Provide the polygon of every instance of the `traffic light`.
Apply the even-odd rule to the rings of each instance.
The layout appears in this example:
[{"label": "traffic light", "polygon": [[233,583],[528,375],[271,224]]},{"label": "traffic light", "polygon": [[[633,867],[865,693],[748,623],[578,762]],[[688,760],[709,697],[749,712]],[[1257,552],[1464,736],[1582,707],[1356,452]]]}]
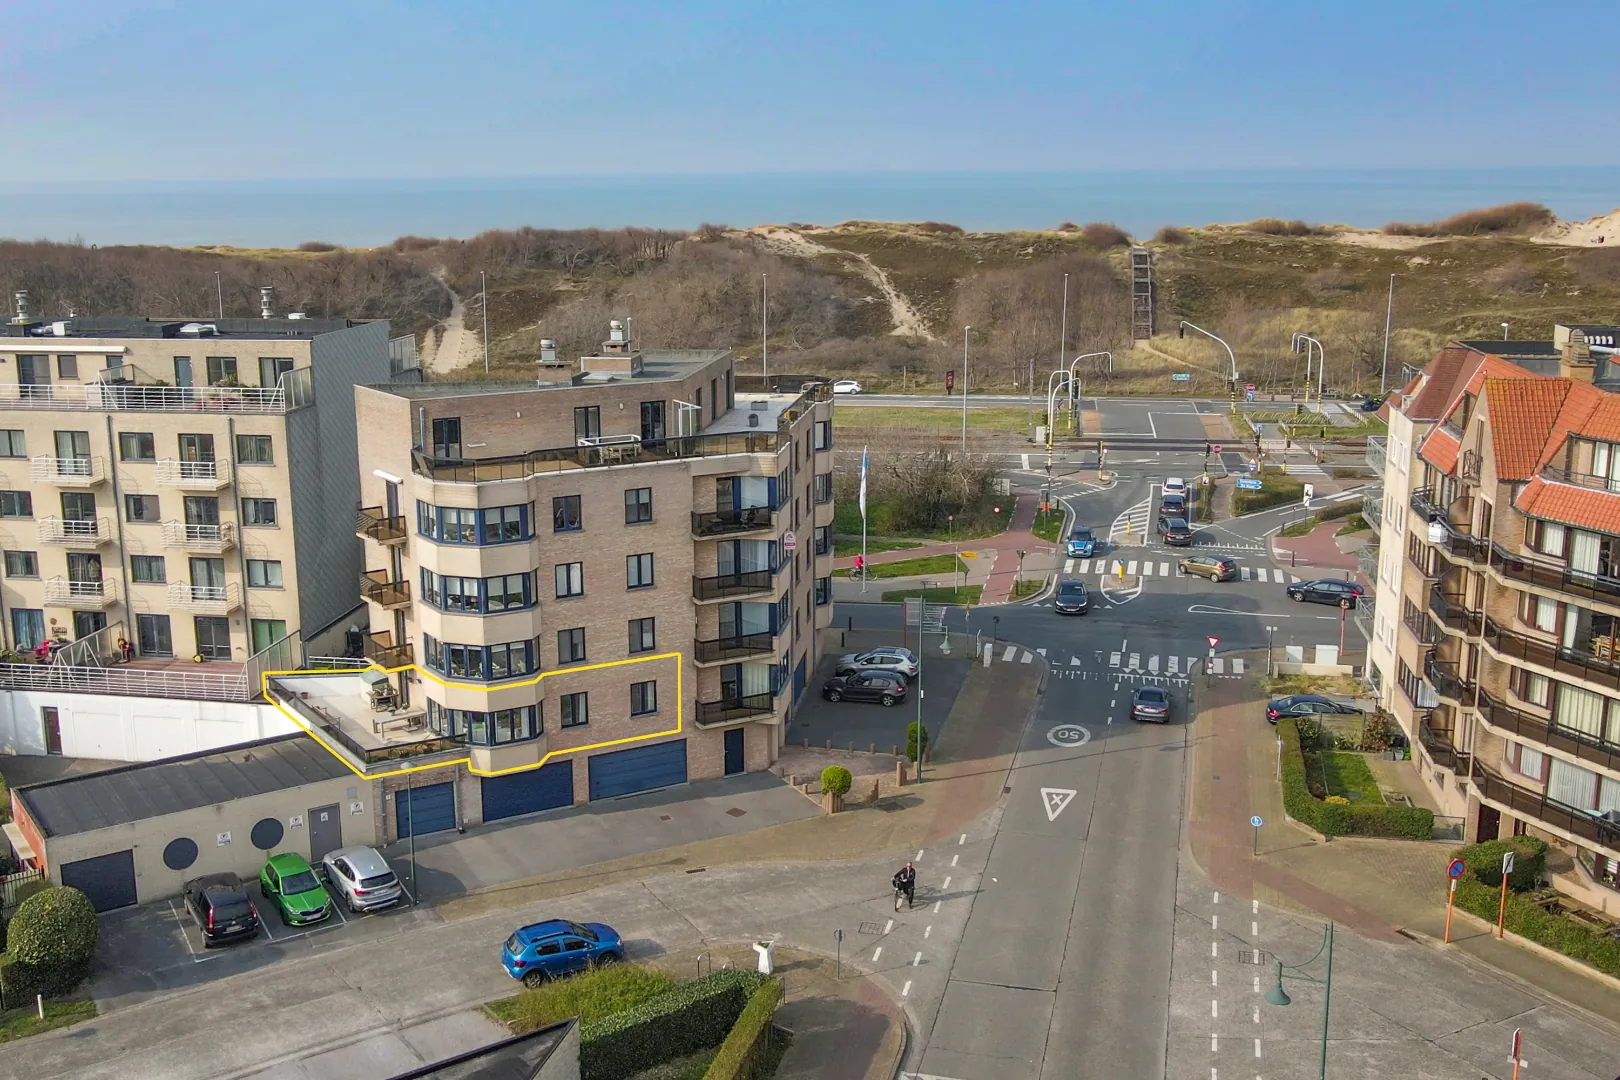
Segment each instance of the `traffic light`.
[{"label": "traffic light", "polygon": [[1207,457],[1211,454],[1212,450],[1211,444],[1206,440],[1204,451],[1204,455]]}]

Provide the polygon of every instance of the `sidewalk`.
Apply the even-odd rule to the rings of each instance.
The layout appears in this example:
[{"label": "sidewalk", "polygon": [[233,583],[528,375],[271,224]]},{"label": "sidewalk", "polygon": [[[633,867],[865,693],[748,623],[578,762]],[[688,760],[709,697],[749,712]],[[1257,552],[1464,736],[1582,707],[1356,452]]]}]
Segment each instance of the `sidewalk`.
[{"label": "sidewalk", "polygon": [[1337,533],[1345,524],[1345,519],[1332,519],[1318,525],[1307,534],[1295,537],[1273,536],[1271,540],[1272,555],[1277,562],[1293,566],[1353,571],[1359,568],[1359,562],[1355,553],[1344,551],[1338,544]]},{"label": "sidewalk", "polygon": [[[1263,698],[1253,681],[1218,680],[1212,688],[1200,687],[1189,838],[1192,857],[1217,887],[1283,910],[1329,918],[1370,938],[1395,943],[1416,941],[1463,955],[1467,960],[1582,1009],[1611,1024],[1620,1025],[1620,998],[1610,981],[1562,963],[1511,939],[1497,940],[1492,930],[1460,913],[1453,921],[1451,946],[1441,946],[1445,925],[1446,867],[1457,844],[1350,838],[1323,842],[1286,819],[1275,774],[1277,750],[1274,732],[1262,719]],[[1251,815],[1262,817],[1256,857]],[[1263,670],[1263,658],[1252,661],[1255,671]]]}]

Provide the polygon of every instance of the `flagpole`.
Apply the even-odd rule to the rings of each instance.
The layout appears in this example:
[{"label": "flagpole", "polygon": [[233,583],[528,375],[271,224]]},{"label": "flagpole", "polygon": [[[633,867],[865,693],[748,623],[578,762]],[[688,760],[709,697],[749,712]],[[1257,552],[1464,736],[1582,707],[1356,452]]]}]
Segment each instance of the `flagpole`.
[{"label": "flagpole", "polygon": [[863,446],[863,453],[860,485],[860,508],[862,520],[862,538],[861,561],[862,566],[861,585],[862,594],[866,593],[868,576],[866,571],[867,559],[867,530],[866,497],[868,462],[868,452],[867,447]]}]

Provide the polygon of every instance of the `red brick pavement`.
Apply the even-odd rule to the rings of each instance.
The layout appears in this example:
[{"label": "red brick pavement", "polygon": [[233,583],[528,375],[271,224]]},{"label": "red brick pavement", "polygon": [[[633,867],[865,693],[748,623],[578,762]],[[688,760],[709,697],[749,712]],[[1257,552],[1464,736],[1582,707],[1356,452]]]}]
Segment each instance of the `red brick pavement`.
[{"label": "red brick pavement", "polygon": [[1335,540],[1338,530],[1343,527],[1343,520],[1330,520],[1319,525],[1306,535],[1297,537],[1272,537],[1273,556],[1281,563],[1325,569],[1356,570],[1359,564],[1356,556],[1340,550]]}]

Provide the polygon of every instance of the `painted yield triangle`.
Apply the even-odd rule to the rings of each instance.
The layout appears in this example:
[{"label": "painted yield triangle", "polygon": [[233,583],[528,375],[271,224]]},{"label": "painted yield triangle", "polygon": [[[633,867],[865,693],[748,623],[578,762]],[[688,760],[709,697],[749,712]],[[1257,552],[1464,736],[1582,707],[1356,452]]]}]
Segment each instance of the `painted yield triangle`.
[{"label": "painted yield triangle", "polygon": [[1054,821],[1077,795],[1077,791],[1072,789],[1040,788],[1045,810],[1049,821]]}]

